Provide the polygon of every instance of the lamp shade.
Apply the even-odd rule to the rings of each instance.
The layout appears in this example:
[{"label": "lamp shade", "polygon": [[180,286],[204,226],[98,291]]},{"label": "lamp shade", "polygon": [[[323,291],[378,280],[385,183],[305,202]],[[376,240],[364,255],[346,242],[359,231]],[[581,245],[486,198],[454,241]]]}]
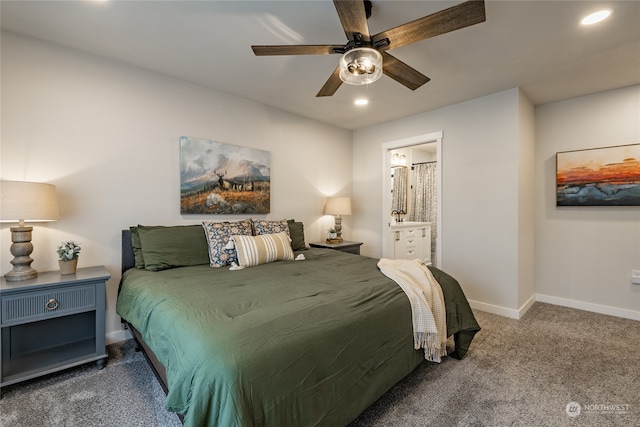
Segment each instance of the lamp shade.
[{"label": "lamp shade", "polygon": [[335,215],[351,215],[351,202],[349,197],[329,197],[326,202],[324,210],[324,214]]},{"label": "lamp shade", "polygon": [[54,221],[59,219],[59,211],[55,185],[43,183],[16,181],[0,181],[0,221],[5,222],[33,222]]}]

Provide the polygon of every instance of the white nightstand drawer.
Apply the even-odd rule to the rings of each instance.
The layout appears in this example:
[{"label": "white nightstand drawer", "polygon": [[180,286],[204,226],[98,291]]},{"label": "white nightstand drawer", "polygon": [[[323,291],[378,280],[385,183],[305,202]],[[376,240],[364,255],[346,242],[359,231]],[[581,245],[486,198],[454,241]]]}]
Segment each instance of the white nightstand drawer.
[{"label": "white nightstand drawer", "polygon": [[15,323],[23,323],[27,321],[34,321],[71,313],[94,309],[96,305],[95,285],[88,285],[63,288],[41,292],[34,292],[26,293],[12,297],[6,297],[2,299],[2,325],[9,325]]}]

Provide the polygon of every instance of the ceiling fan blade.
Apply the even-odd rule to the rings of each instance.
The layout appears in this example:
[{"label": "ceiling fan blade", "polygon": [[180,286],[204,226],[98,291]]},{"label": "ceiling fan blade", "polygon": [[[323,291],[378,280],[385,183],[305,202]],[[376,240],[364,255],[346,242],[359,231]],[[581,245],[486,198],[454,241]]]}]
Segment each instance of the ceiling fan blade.
[{"label": "ceiling fan blade", "polygon": [[483,0],[469,0],[446,9],[377,34],[372,37],[372,41],[374,44],[385,39],[389,40],[389,45],[381,47],[380,50],[384,50],[391,49],[403,46],[449,32],[486,21],[484,2]]},{"label": "ceiling fan blade", "polygon": [[337,67],[329,78],[317,94],[316,97],[332,96],[342,84],[342,81],[339,76],[340,72],[340,67]]},{"label": "ceiling fan blade", "polygon": [[315,55],[341,53],[339,52],[335,52],[334,49],[344,49],[344,45],[251,45],[253,51],[256,56],[283,55]]},{"label": "ceiling fan blade", "polygon": [[383,60],[383,73],[410,89],[414,90],[427,83],[430,79],[418,71],[391,55],[386,52],[382,52]]},{"label": "ceiling fan blade", "polygon": [[369,41],[370,37],[365,8],[363,0],[334,0],[334,3],[343,28],[347,37],[352,42],[354,39],[353,33],[361,33],[363,41]]}]

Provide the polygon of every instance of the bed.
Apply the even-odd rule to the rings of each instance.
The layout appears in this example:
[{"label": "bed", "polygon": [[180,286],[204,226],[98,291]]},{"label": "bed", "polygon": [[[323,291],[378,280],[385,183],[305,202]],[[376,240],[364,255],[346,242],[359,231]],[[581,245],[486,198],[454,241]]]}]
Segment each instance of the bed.
[{"label": "bed", "polygon": [[[268,262],[238,270],[211,267],[211,253],[207,264],[181,253],[181,242],[200,238],[179,238],[188,228],[171,227],[175,241],[159,239],[165,255],[182,260],[156,270],[140,268],[130,230],[122,231],[123,271],[116,309],[145,353],[167,394],[165,409],[178,413],[186,426],[345,426],[396,383],[424,361],[423,351],[414,350],[410,303],[400,287],[381,273],[376,266],[377,259],[332,250],[298,247],[295,255],[303,254],[305,259]],[[474,336],[480,329],[457,281],[437,268],[429,268],[442,287],[446,307],[447,335],[454,337],[455,348],[449,355],[460,360],[465,355]],[[199,240],[190,253],[208,249]],[[191,227],[189,233],[197,233],[197,227]]]}]

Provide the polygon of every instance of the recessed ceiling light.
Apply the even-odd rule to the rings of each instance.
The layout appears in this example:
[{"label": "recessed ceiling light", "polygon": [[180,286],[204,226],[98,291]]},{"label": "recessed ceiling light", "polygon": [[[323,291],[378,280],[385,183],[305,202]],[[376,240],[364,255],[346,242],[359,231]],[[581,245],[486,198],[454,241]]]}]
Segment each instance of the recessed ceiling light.
[{"label": "recessed ceiling light", "polygon": [[608,9],[604,9],[590,14],[584,18],[580,21],[582,25],[590,25],[598,23],[608,18],[612,14],[612,10]]},{"label": "recessed ceiling light", "polygon": [[361,98],[360,99],[356,99],[354,102],[355,105],[362,106],[367,105],[369,101],[367,99]]}]

